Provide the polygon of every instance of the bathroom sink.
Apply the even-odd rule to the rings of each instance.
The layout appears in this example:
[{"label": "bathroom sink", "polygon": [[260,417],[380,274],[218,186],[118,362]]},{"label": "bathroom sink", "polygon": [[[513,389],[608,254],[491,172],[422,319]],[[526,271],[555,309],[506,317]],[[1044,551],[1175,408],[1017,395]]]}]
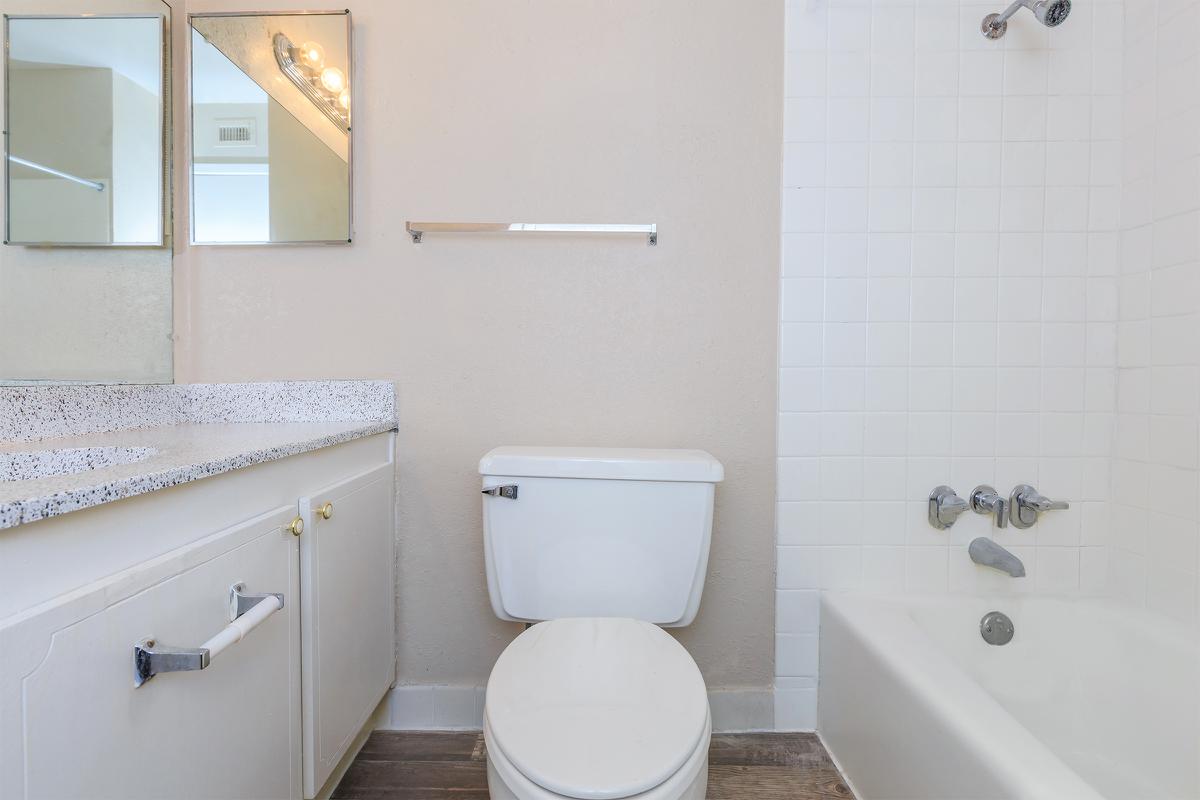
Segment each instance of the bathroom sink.
[{"label": "bathroom sink", "polygon": [[21,481],[76,473],[118,465],[134,463],[145,459],[157,453],[155,448],[141,447],[108,447],[63,448],[14,452],[0,452],[0,481]]}]

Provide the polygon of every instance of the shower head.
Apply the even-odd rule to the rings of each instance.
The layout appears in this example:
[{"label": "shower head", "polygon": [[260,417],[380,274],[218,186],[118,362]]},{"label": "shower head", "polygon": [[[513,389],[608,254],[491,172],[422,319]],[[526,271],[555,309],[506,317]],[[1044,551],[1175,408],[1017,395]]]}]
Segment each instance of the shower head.
[{"label": "shower head", "polygon": [[1054,27],[1066,20],[1071,10],[1071,0],[1016,0],[1003,12],[998,14],[994,13],[986,16],[981,24],[981,32],[987,39],[997,39],[1003,36],[1007,29],[1007,20],[1023,6],[1031,10],[1039,22],[1048,27]]}]

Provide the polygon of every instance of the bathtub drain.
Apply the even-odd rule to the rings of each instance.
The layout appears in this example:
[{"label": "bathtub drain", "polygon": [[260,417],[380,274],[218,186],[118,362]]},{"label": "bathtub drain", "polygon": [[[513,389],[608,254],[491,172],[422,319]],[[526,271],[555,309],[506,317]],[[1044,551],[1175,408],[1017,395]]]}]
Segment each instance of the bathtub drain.
[{"label": "bathtub drain", "polygon": [[1011,641],[1014,635],[1014,628],[1011,618],[999,611],[991,611],[984,615],[980,623],[980,632],[982,637],[989,645],[1004,645]]}]

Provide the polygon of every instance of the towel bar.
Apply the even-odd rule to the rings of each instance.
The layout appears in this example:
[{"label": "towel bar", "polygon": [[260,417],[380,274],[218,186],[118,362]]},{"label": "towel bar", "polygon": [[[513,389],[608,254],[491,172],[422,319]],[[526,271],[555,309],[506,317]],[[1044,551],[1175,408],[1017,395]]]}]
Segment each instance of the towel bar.
[{"label": "towel bar", "polygon": [[213,659],[229,647],[239,642],[251,631],[284,606],[283,594],[245,594],[243,583],[237,583],[230,588],[230,605],[232,622],[198,648],[183,648],[160,645],[152,638],[143,639],[134,646],[134,687],[140,687],[157,674],[166,672],[202,670],[208,667]]},{"label": "towel bar", "polygon": [[657,224],[555,223],[479,223],[457,222],[418,222],[408,221],[405,226],[415,245],[421,243],[424,233],[557,233],[594,234],[637,234],[647,236],[648,245],[653,246],[658,244]]}]

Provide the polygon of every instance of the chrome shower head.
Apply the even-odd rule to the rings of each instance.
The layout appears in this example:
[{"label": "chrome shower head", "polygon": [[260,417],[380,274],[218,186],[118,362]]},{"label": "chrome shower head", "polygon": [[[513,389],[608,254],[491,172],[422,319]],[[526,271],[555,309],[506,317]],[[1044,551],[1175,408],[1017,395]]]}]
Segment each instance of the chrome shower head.
[{"label": "chrome shower head", "polygon": [[1039,22],[1048,27],[1054,27],[1066,20],[1071,10],[1071,0],[1016,0],[1003,13],[987,15],[981,23],[981,32],[987,39],[997,39],[1003,36],[1007,29],[1007,20],[1023,6],[1031,10]]}]

